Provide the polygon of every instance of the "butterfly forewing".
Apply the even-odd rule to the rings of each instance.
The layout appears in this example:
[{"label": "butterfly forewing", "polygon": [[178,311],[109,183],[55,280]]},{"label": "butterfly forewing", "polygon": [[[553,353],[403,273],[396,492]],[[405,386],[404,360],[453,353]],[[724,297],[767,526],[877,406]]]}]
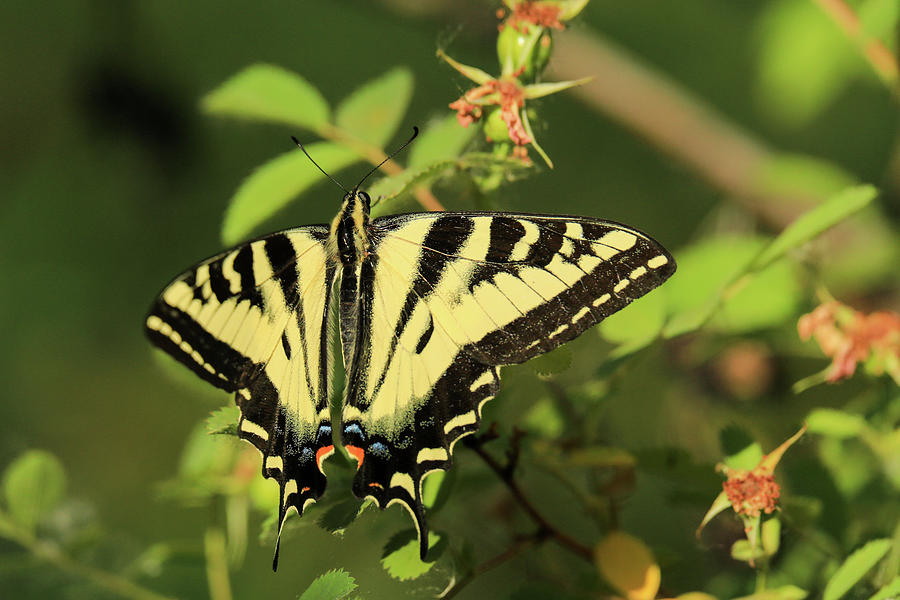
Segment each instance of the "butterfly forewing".
[{"label": "butterfly forewing", "polygon": [[281,487],[280,522],[284,520],[288,508],[295,507],[301,514],[305,504],[324,493],[325,481],[320,462],[333,450],[327,393],[329,365],[326,337],[329,295],[337,264],[327,253],[328,227],[310,226],[270,235],[203,261],[169,283],[153,305],[144,324],[150,340],[217,387],[234,392],[242,414],[238,429],[240,437],[251,442],[263,455],[263,475],[277,479]]},{"label": "butterfly forewing", "polygon": [[454,442],[478,429],[483,404],[499,390],[498,366],[522,362],[559,346],[664,282],[674,271],[675,261],[661,245],[636,230],[612,222],[580,217],[559,217],[501,213],[432,213],[380,218],[372,222],[371,250],[360,271],[355,360],[351,370],[343,413],[343,440],[360,461],[353,492],[362,497],[371,496],[382,506],[399,501],[411,511],[419,531],[421,552],[428,550],[420,483],[430,471],[449,468]]}]

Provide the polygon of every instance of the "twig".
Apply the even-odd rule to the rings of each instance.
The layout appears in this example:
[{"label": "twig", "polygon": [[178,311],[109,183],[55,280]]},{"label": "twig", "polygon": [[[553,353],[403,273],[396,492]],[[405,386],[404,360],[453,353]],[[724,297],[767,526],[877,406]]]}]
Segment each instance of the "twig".
[{"label": "twig", "polygon": [[[537,510],[524,494],[513,477],[513,473],[508,464],[503,466],[492,456],[484,450],[483,445],[487,440],[496,438],[496,434],[493,427],[482,436],[472,436],[465,439],[466,445],[473,449],[484,462],[494,471],[507,487],[516,501],[538,527],[538,535],[553,539],[563,547],[589,562],[593,562],[593,554],[591,549],[552,526]],[[517,450],[511,450],[510,458],[517,457]]]},{"label": "twig", "polygon": [[851,7],[843,0],[814,0],[820,7],[844,32],[852,41],[859,45],[863,55],[881,79],[897,93],[897,86],[900,75],[896,58],[887,46],[877,38],[871,37],[867,38],[863,36],[862,28],[858,17]]},{"label": "twig", "polygon": [[458,581],[454,583],[438,597],[442,600],[448,600],[456,595],[477,577],[507,562],[515,557],[530,546],[540,543],[543,539],[537,531],[534,535],[522,538],[514,542],[512,546],[503,552],[485,561],[477,566]]},{"label": "twig", "polygon": [[33,556],[54,566],[62,571],[89,581],[96,586],[121,597],[137,600],[171,600],[170,598],[144,588],[128,579],[121,576],[84,564],[73,559],[63,552],[58,546],[41,540],[28,531],[20,528],[7,525],[3,529],[3,537],[17,543],[30,552]]},{"label": "twig", "polygon": [[779,230],[822,198],[811,195],[804,196],[776,197],[759,187],[759,174],[777,156],[765,143],[726,118],[705,102],[659,72],[652,69],[599,35],[583,31],[570,30],[554,39],[554,73],[562,80],[594,73],[596,79],[571,91],[589,105],[602,111],[687,165],[713,185]]},{"label": "twig", "polygon": [[232,596],[229,578],[226,549],[226,538],[222,528],[211,524],[207,529],[204,538],[204,546],[207,580],[211,600],[231,600]]}]

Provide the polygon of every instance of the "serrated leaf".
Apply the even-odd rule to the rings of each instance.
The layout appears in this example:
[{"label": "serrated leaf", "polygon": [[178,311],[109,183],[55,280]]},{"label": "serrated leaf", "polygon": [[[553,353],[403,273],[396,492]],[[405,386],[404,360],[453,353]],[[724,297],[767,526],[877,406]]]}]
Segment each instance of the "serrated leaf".
[{"label": "serrated leaf", "polygon": [[207,113],[256,120],[280,122],[299,126],[315,132],[329,122],[330,110],[327,102],[317,89],[298,74],[274,65],[258,64],[242,70],[203,98],[202,107]]},{"label": "serrated leaf", "polygon": [[336,125],[352,136],[380,148],[386,144],[397,130],[406,112],[413,90],[413,75],[408,69],[398,67],[364,84],[352,92],[337,108],[335,120]]},{"label": "serrated leaf", "polygon": [[[383,567],[392,577],[401,581],[413,579],[421,576],[428,572],[433,566],[435,562],[422,562],[419,557],[419,544],[414,530],[404,530],[392,537],[385,546],[381,561]],[[429,532],[428,537],[429,549],[434,548],[441,540],[441,536],[433,532]]]},{"label": "serrated leaf", "polygon": [[228,405],[212,412],[205,421],[207,433],[214,434],[238,435],[237,427],[240,417],[240,409],[235,405]]},{"label": "serrated leaf", "polygon": [[441,119],[437,119],[431,122],[411,145],[407,164],[409,168],[421,167],[431,163],[443,160],[457,159],[462,151],[478,131],[476,127],[462,127],[458,122],[455,115],[450,114]]},{"label": "serrated leaf", "polygon": [[340,569],[336,569],[325,573],[316,578],[312,583],[298,598],[298,600],[342,600],[348,596],[358,587],[353,577],[348,573]]},{"label": "serrated leaf", "polygon": [[837,600],[845,594],[865,576],[884,556],[890,549],[892,543],[890,539],[877,539],[869,542],[851,554],[837,570],[827,583],[823,595],[823,600]]},{"label": "serrated leaf", "polygon": [[784,230],[767,246],[753,262],[751,268],[755,271],[762,270],[791,250],[807,242],[862,209],[877,197],[878,191],[871,185],[863,185],[845,189],[799,217]]},{"label": "serrated leaf", "polygon": [[5,470],[2,481],[3,493],[10,517],[21,526],[33,532],[40,520],[55,508],[63,498],[66,486],[66,478],[64,468],[57,458],[49,452],[41,450],[29,450],[15,459]]},{"label": "serrated leaf", "polygon": [[[251,231],[284,207],[294,198],[321,180],[323,176],[308,160],[298,148],[269,161],[261,166],[242,182],[232,198],[225,214],[221,236],[225,244],[232,245],[246,237]],[[332,174],[360,160],[358,155],[346,147],[329,142],[321,142],[308,145],[307,150],[324,171]]]},{"label": "serrated leaf", "polygon": [[596,565],[603,576],[612,586],[622,592],[628,600],[652,600],[656,596],[661,580],[661,571],[652,554],[642,541],[624,532],[614,531],[606,536],[597,546],[594,553]]},{"label": "serrated leaf", "polygon": [[867,423],[862,416],[835,409],[820,408],[812,411],[808,416],[806,420],[810,432],[841,439],[856,437],[867,428]]},{"label": "serrated leaf", "polygon": [[426,184],[451,169],[456,168],[458,164],[456,160],[440,160],[420,167],[409,168],[396,175],[384,177],[375,182],[368,190],[369,195],[378,202],[372,207],[372,217],[392,213],[395,198],[412,191],[415,187]]}]

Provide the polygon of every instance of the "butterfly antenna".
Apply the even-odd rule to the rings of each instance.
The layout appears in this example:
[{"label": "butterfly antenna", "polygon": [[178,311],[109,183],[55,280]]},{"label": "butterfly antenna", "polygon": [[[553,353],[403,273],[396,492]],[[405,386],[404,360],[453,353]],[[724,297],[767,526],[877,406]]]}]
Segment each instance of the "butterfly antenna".
[{"label": "butterfly antenna", "polygon": [[354,188],[358,190],[359,188],[365,180],[382,166],[405,148],[417,137],[419,130],[417,126],[413,126],[413,133],[411,137],[397,149],[388,156],[380,163],[368,172]]},{"label": "butterfly antenna", "polygon": [[320,166],[319,166],[309,154],[301,142],[295,137],[291,135],[291,138],[294,142],[303,152],[310,161],[325,175],[334,183],[339,187],[346,193],[350,193],[347,189]]}]

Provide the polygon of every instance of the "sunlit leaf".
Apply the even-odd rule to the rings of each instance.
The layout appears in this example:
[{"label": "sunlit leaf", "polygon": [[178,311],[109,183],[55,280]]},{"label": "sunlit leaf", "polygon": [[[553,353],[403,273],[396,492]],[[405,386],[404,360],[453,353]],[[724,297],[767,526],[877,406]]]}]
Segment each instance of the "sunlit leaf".
[{"label": "sunlit leaf", "polygon": [[66,486],[66,476],[63,466],[55,456],[43,450],[29,450],[14,460],[5,470],[2,480],[3,494],[9,514],[18,524],[29,530],[34,530],[40,520],[53,510],[63,498]]},{"label": "sunlit leaf", "polygon": [[348,573],[340,569],[336,569],[325,573],[316,578],[310,585],[298,598],[298,600],[342,600],[357,589],[357,585],[353,577]]},{"label": "sunlit leaf", "polygon": [[381,149],[394,134],[404,118],[413,90],[413,76],[407,68],[394,68],[386,73],[362,85],[341,102],[336,111],[335,124],[350,135]]},{"label": "sunlit leaf", "polygon": [[861,548],[852,553],[843,563],[832,576],[826,585],[823,595],[823,600],[837,600],[845,594],[865,576],[884,556],[891,549],[891,539],[879,539],[870,541]]},{"label": "sunlit leaf", "polygon": [[758,592],[748,596],[739,597],[733,600],[802,600],[808,596],[808,592],[796,586],[791,585],[787,585]]},{"label": "sunlit leaf", "polygon": [[206,428],[208,433],[217,434],[238,435],[237,427],[240,416],[240,409],[235,405],[227,405],[216,410],[209,415],[206,420]]},{"label": "sunlit leaf", "polygon": [[405,169],[402,173],[392,176],[383,177],[370,186],[368,192],[371,197],[377,201],[372,210],[372,217],[394,212],[394,199],[403,194],[411,192],[415,187],[426,184],[450,170],[457,167],[458,163],[456,160],[440,160],[418,167]]},{"label": "sunlit leaf", "polygon": [[772,556],[776,554],[780,546],[781,536],[781,520],[777,517],[772,517],[762,523],[760,539],[761,546],[765,556]]},{"label": "sunlit leaf", "polygon": [[273,65],[257,64],[242,70],[203,98],[202,107],[208,113],[249,119],[280,122],[298,126],[314,131],[327,124],[330,117],[330,107],[317,89],[296,73]]},{"label": "sunlit leaf", "polygon": [[900,597],[900,576],[896,576],[893,580],[883,587],[874,595],[869,598],[869,600],[894,600],[898,597]]},{"label": "sunlit leaf", "polygon": [[661,580],[661,571],[650,551],[642,541],[624,532],[614,531],[607,535],[595,548],[595,561],[603,577],[614,587],[624,594],[628,600],[652,600],[656,596]]},{"label": "sunlit leaf", "polygon": [[863,208],[876,198],[878,193],[874,186],[864,185],[846,189],[833,196],[823,203],[802,215],[778,235],[754,261],[751,268],[756,271],[763,269],[782,256],[844,220]]},{"label": "sunlit leaf", "polygon": [[841,439],[855,437],[867,428],[867,424],[864,418],[859,415],[845,412],[837,409],[820,408],[812,411],[808,416],[806,420],[810,432]]},{"label": "sunlit leaf", "polygon": [[608,341],[615,343],[623,344],[639,340],[653,339],[658,336],[665,322],[666,310],[665,288],[646,295],[634,301],[624,309],[603,320],[600,325],[600,333]]},{"label": "sunlit leaf", "polygon": [[[321,181],[324,176],[313,166],[298,148],[265,163],[244,180],[232,198],[225,215],[222,228],[222,238],[224,243],[231,245],[246,237],[251,231],[284,207],[294,198],[313,185]],[[308,145],[307,150],[324,170],[333,175],[338,171],[360,160],[357,154],[344,146],[328,142],[320,142]]]},{"label": "sunlit leaf", "polygon": [[[429,571],[433,566],[435,562],[422,562],[419,557],[419,543],[414,530],[406,530],[400,532],[391,538],[385,546],[381,561],[384,568],[393,578],[403,581],[420,577]],[[441,536],[433,532],[429,532],[428,537],[429,549],[433,548],[441,541]]]},{"label": "sunlit leaf", "polygon": [[720,441],[725,458],[723,462],[731,469],[744,470],[750,470],[756,466],[763,457],[763,450],[759,443],[754,440],[746,430],[737,425],[731,425],[722,429],[720,433]]},{"label": "sunlit leaf", "polygon": [[900,20],[900,3],[895,0],[865,0],[859,5],[858,14],[864,35],[869,37],[876,38],[887,44],[889,48],[895,50],[896,40],[893,34]]}]

